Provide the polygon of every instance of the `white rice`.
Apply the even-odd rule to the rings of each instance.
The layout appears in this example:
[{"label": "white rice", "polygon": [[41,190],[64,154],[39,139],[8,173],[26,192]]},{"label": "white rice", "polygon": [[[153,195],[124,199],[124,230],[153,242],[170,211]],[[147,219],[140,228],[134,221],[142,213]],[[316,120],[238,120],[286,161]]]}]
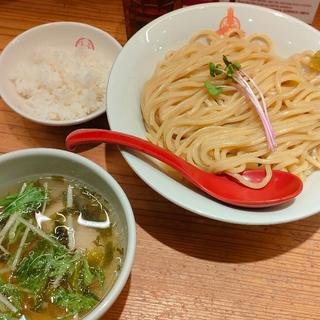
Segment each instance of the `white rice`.
[{"label": "white rice", "polygon": [[36,117],[47,120],[67,120],[78,119],[90,114],[99,109],[105,109],[106,91],[106,86],[111,66],[111,62],[104,58],[99,52],[84,47],[59,49],[52,47],[42,47],[37,49],[27,62],[18,64],[12,73],[10,79],[13,83],[18,93],[25,101],[26,111]]}]

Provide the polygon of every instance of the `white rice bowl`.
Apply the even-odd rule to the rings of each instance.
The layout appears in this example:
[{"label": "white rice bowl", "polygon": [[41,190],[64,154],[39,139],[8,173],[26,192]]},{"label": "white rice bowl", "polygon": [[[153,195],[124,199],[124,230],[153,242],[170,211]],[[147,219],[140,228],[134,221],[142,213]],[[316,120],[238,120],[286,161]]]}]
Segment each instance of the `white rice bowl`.
[{"label": "white rice bowl", "polygon": [[19,35],[9,43],[0,56],[0,93],[3,99],[13,110],[29,120],[48,125],[69,125],[78,124],[92,119],[104,113],[106,108],[106,88],[110,70],[114,60],[122,48],[120,44],[107,33],[97,28],[85,24],[70,22],[55,22],[35,27]]}]

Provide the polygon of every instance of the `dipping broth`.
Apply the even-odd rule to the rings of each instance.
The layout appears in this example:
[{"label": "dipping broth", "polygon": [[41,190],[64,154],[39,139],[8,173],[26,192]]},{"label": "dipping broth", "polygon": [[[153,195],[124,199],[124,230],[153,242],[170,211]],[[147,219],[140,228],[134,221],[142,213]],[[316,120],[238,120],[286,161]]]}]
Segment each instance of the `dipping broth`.
[{"label": "dipping broth", "polygon": [[121,268],[123,255],[123,248],[121,228],[109,202],[90,189],[78,182],[60,177],[45,177],[37,180],[21,183],[1,198],[0,207],[0,320],[26,319],[30,320],[59,319],[78,319],[83,317],[95,307],[112,287]]}]

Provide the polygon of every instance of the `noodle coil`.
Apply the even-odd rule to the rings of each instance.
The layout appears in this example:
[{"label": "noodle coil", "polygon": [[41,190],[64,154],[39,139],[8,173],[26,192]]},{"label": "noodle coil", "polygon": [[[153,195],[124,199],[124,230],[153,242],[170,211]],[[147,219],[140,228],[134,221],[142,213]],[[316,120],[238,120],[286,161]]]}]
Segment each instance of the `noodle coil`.
[{"label": "noodle coil", "polygon": [[[272,41],[266,34],[252,34],[247,36],[242,33],[231,33],[223,37],[210,30],[203,30],[193,36],[189,42],[180,49],[168,53],[164,59],[157,66],[152,76],[145,84],[141,97],[141,109],[148,140],[174,153],[189,162],[208,172],[230,174],[245,184],[254,187],[243,180],[239,174],[244,170],[262,167],[267,169],[266,182],[270,179],[272,169],[288,171],[304,179],[315,170],[320,169],[320,80],[318,73],[309,68],[309,62],[314,52],[306,51],[283,59],[274,53]],[[268,113],[276,137],[277,147],[274,152],[270,152],[261,122],[255,109],[248,99],[238,90],[226,90],[217,96],[210,96],[203,84],[210,78],[208,67],[209,62],[222,63],[223,54],[231,60],[239,62],[242,68],[258,85],[266,101]],[[230,80],[218,76],[213,81],[218,85],[230,85]]]}]

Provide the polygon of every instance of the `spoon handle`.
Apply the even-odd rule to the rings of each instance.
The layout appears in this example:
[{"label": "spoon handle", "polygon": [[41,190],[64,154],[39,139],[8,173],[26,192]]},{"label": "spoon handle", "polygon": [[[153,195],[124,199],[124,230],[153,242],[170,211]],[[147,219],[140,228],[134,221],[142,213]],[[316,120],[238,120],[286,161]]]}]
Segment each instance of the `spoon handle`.
[{"label": "spoon handle", "polygon": [[74,150],[77,145],[92,143],[100,143],[102,142],[116,144],[128,147],[147,154],[165,163],[174,168],[193,181],[193,173],[199,169],[194,166],[189,164],[185,161],[174,154],[143,139],[122,133],[109,130],[97,129],[78,129],[69,134],[66,139],[66,146],[68,150]]}]

